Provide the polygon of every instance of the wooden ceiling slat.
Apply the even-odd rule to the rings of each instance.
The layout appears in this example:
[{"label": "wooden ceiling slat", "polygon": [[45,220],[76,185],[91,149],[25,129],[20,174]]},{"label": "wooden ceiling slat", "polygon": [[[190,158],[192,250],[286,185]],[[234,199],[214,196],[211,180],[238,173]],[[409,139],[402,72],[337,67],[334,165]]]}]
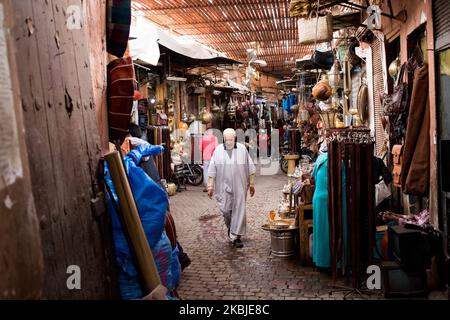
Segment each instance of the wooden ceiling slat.
[{"label": "wooden ceiling slat", "polygon": [[[292,74],[292,68],[295,63],[295,59],[300,58],[311,52],[311,47],[298,44],[297,19],[289,16],[289,0],[157,0],[137,0],[133,2],[141,4],[142,10],[146,17],[161,26],[172,30],[177,33],[190,36],[200,42],[228,55],[229,57],[246,62],[246,48],[258,48],[258,58],[266,60],[269,66],[259,69],[273,74],[284,75]],[[133,3],[133,9],[138,10],[137,6]]]}]

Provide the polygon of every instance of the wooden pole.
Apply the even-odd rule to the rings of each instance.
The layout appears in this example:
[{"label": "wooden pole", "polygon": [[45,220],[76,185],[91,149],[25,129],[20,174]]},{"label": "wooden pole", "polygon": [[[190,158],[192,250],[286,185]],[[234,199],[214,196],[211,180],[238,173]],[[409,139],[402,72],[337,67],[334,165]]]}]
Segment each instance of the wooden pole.
[{"label": "wooden pole", "polygon": [[111,174],[112,180],[118,196],[121,210],[118,214],[122,215],[123,226],[129,236],[130,244],[137,260],[138,268],[141,272],[142,278],[144,282],[144,286],[147,291],[146,294],[150,293],[161,284],[159,274],[147,239],[143,228],[137,208],[119,152],[115,151],[104,156]]}]

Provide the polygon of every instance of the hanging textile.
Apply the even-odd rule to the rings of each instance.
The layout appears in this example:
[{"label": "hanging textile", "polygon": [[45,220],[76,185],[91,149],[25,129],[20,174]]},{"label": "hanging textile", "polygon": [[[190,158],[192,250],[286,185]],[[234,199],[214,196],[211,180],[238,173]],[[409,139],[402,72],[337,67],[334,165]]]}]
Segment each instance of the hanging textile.
[{"label": "hanging textile", "polygon": [[415,70],[414,75],[411,103],[409,110],[408,121],[403,157],[403,163],[401,181],[402,191],[407,194],[419,196],[423,196],[428,195],[429,190],[430,170],[430,136],[429,132],[430,124],[430,116],[428,94],[428,64],[424,63],[423,65]]},{"label": "hanging textile", "polygon": [[317,160],[312,175],[315,180],[315,189],[313,197],[313,255],[312,255],[314,264],[318,267],[325,268],[330,268],[330,249],[329,232],[328,199],[328,153],[322,153]]},{"label": "hanging textile", "polygon": [[131,20],[131,0],[108,0],[107,9],[107,52],[120,58],[123,57],[126,51],[130,32]]},{"label": "hanging textile", "polygon": [[170,136],[170,132],[169,127],[163,126],[149,126],[147,131],[148,143],[155,145],[159,145],[164,144],[165,150],[163,154],[159,156],[155,157],[155,161],[160,177],[165,180],[169,181],[171,177],[170,158],[171,160]]},{"label": "hanging textile", "polygon": [[372,264],[372,260],[375,232],[375,213],[374,202],[375,196],[374,159],[374,146],[369,129],[333,129],[329,131],[331,135],[328,147],[329,158],[328,169],[330,243],[331,269],[334,282],[339,272],[343,274],[351,275],[353,288],[359,288],[367,266]]}]

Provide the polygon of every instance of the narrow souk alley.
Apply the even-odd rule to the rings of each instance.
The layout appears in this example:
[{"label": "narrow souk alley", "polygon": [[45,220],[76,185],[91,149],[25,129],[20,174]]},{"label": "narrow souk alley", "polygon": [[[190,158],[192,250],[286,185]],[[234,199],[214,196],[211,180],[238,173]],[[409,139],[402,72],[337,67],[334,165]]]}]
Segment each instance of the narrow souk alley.
[{"label": "narrow souk alley", "polygon": [[368,300],[372,303],[401,300],[450,300],[450,0],[0,0],[0,300],[83,300],[138,301],[137,305],[169,305],[167,317],[188,301],[194,310],[235,300],[230,305],[260,306],[266,301],[280,307],[295,305],[316,303],[309,300]]}]

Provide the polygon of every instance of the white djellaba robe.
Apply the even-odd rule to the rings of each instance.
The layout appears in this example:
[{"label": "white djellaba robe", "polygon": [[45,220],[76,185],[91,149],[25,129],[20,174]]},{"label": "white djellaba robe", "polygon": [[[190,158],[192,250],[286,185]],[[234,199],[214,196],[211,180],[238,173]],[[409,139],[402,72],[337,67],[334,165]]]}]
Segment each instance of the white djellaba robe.
[{"label": "white djellaba robe", "polygon": [[215,178],[215,198],[219,208],[223,214],[226,226],[230,228],[230,232],[235,235],[244,236],[246,233],[246,204],[247,194],[249,187],[249,176],[255,174],[256,168],[245,146],[240,143],[236,143],[233,149],[231,159],[223,144],[217,146],[212,157],[209,165],[208,176]]}]

